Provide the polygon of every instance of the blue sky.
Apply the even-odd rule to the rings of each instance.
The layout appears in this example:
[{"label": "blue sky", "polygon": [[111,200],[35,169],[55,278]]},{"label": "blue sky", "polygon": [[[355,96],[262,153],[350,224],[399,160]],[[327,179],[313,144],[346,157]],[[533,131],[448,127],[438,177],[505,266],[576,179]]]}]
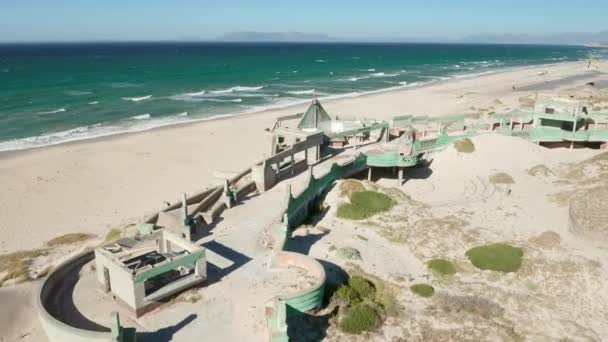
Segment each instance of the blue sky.
[{"label": "blue sky", "polygon": [[0,41],[146,40],[201,39],[213,39],[227,32],[241,31],[321,33],[336,37],[436,37],[455,38],[472,34],[491,34],[514,33],[545,34],[568,32],[595,32],[608,29],[608,0],[602,0],[443,0],[408,1],[404,0],[347,1],[343,0],[225,0],[221,1],[165,0],[0,0]]}]

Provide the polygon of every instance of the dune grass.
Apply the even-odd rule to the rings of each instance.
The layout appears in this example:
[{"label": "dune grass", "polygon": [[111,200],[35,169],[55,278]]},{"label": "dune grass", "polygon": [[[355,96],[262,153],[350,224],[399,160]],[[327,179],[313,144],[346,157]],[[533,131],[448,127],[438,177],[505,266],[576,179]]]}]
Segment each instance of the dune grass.
[{"label": "dune grass", "polygon": [[454,146],[457,151],[461,153],[473,153],[475,150],[475,146],[473,142],[468,138],[458,140],[454,142]]},{"label": "dune grass", "polygon": [[358,192],[364,191],[366,189],[365,188],[361,182],[357,180],[353,179],[346,179],[341,182],[339,187],[340,193],[341,196],[346,197],[351,197],[353,193]]},{"label": "dune grass", "polygon": [[348,280],[346,284],[341,285],[335,290],[332,300],[336,302],[341,308],[338,324],[339,329],[344,332],[350,334],[359,334],[368,331],[372,331],[382,324],[385,316],[394,313],[395,309],[395,300],[394,293],[380,280],[374,277],[372,281],[363,275],[353,275]]},{"label": "dune grass", "polygon": [[428,262],[427,263],[427,267],[434,272],[438,274],[445,275],[451,275],[457,273],[457,270],[453,263],[447,260],[443,259],[433,259]]},{"label": "dune grass", "polygon": [[503,243],[496,243],[493,244],[475,247],[468,250],[465,254],[474,266],[483,270],[491,270],[503,272],[517,272],[521,266],[523,254],[522,249]]},{"label": "dune grass", "polygon": [[111,241],[117,240],[121,237],[122,231],[122,229],[118,228],[113,228],[106,234],[105,239],[106,242]]},{"label": "dune grass", "polygon": [[366,331],[371,331],[377,328],[381,322],[381,316],[373,305],[366,302],[354,304],[345,314],[339,324],[340,329],[347,334],[359,334]]},{"label": "dune grass", "polygon": [[337,212],[337,216],[341,218],[353,220],[362,220],[370,217],[378,213],[389,210],[394,204],[393,199],[382,193],[373,191],[369,191],[359,191],[352,194],[350,199],[350,203],[346,203],[339,206]]},{"label": "dune grass", "polygon": [[63,245],[72,244],[88,240],[95,237],[95,235],[83,233],[69,233],[49,240],[46,244],[51,247],[54,247]]},{"label": "dune grass", "polygon": [[48,255],[51,251],[46,248],[31,250],[21,251],[0,255],[0,273],[2,276],[1,282],[12,279],[19,279],[26,280],[30,278],[29,274],[28,265],[29,261],[38,257]]},{"label": "dune grass", "polygon": [[489,181],[494,184],[514,184],[515,182],[513,178],[508,174],[503,172],[499,172],[494,174],[489,177]]},{"label": "dune grass", "polygon": [[428,298],[429,297],[433,296],[434,292],[434,288],[431,286],[427,284],[415,284],[410,287],[410,288],[412,292],[422,297]]}]

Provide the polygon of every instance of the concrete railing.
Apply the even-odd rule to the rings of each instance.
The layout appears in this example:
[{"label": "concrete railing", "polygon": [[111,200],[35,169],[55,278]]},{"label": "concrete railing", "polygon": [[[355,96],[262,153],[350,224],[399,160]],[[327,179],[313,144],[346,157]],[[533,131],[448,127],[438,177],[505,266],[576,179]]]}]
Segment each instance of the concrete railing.
[{"label": "concrete railing", "polygon": [[294,195],[290,192],[281,223],[274,226],[272,233],[274,254],[270,263],[272,267],[296,267],[302,269],[316,278],[315,284],[293,294],[280,296],[273,299],[272,304],[266,308],[269,341],[274,342],[288,341],[287,330],[287,317],[289,312],[305,312],[320,307],[324,297],[326,274],[321,264],[314,258],[298,253],[283,251],[291,230],[303,221],[309,214],[312,206],[338,179],[350,176],[367,168],[365,156],[361,154],[341,165],[334,163],[325,174],[315,177],[311,169],[308,182],[303,189]]},{"label": "concrete railing", "polygon": [[85,341],[122,342],[123,340],[120,336],[120,327],[113,329],[100,326],[88,329],[82,326],[79,326],[65,317],[74,313],[69,310],[73,308],[65,309],[65,304],[73,302],[72,298],[65,300],[67,296],[72,296],[72,291],[66,291],[66,287],[70,287],[70,282],[76,282],[78,277],[78,271],[87,263],[94,259],[94,252],[90,248],[59,264],[44,280],[37,293],[35,304],[37,307],[41,324],[50,342],[80,342]]}]

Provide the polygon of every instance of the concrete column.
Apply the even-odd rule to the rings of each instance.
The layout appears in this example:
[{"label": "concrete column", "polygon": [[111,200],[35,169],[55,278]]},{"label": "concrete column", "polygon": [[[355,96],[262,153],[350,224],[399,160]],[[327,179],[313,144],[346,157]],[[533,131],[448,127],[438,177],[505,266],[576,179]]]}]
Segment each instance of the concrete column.
[{"label": "concrete column", "polygon": [[371,181],[372,177],[372,167],[369,167],[368,170],[368,181]]},{"label": "concrete column", "polygon": [[228,209],[232,208],[233,204],[232,199],[230,192],[230,187],[229,180],[225,178],[223,194],[225,204]]},{"label": "concrete column", "polygon": [[292,175],[295,173],[295,159],[294,154],[291,154],[290,157],[290,167],[291,171],[290,171]]},{"label": "concrete column", "polygon": [[140,308],[142,305],[144,301],[145,295],[145,289],[144,282],[140,282],[138,283],[133,283],[134,299],[133,307],[137,308],[136,309],[136,310]]},{"label": "concrete column", "polygon": [[184,225],[188,225],[188,217],[187,200],[186,193],[182,193],[182,217],[183,223]]},{"label": "concrete column", "polygon": [[400,167],[398,173],[398,183],[399,181],[398,185],[401,186],[402,186],[403,182],[403,168]]},{"label": "concrete column", "polygon": [[305,149],[304,152],[304,154],[307,165],[308,166],[310,165],[308,150],[309,149]]},{"label": "concrete column", "polygon": [[277,142],[278,138],[277,136],[273,134],[271,137],[271,152],[270,156],[274,156],[276,153]]},{"label": "concrete column", "polygon": [[200,259],[195,263],[195,273],[196,275],[205,279],[207,278],[206,261],[206,256],[202,256],[204,257]]}]

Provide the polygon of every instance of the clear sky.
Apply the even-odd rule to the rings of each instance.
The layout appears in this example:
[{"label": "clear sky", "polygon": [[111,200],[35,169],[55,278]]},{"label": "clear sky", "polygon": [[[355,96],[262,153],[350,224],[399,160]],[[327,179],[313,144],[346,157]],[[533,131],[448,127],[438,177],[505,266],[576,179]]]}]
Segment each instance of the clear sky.
[{"label": "clear sky", "polygon": [[595,32],[608,29],[608,0],[415,0],[375,0],[371,1],[345,0],[226,0],[219,1],[168,0],[0,0],[0,41],[146,40],[213,39],[225,33],[239,31],[324,33],[334,37],[436,37],[455,38],[472,34],[528,33],[537,35],[567,32]]}]

